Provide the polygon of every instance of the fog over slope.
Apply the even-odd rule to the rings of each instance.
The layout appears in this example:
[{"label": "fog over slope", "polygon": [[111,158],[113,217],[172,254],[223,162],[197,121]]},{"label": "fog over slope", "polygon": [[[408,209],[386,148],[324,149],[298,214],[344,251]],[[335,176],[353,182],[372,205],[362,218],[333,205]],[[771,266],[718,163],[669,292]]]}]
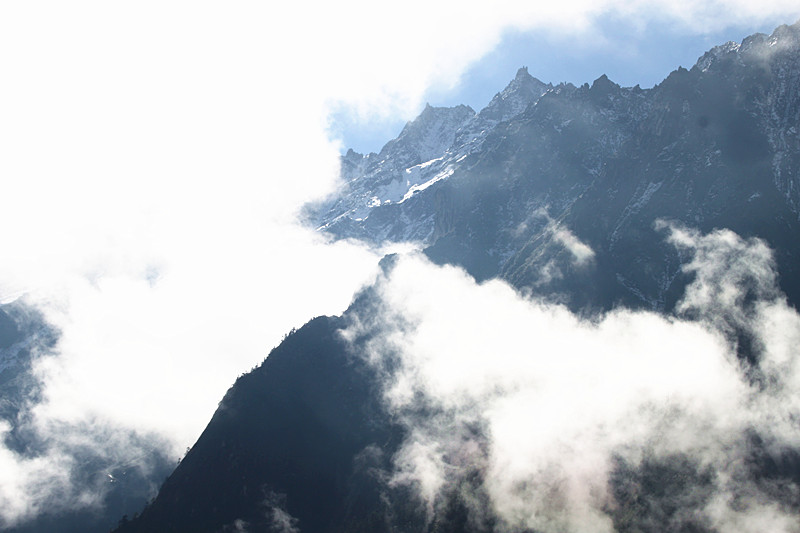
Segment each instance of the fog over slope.
[{"label": "fog over slope", "polygon": [[[797,469],[788,468],[769,475],[760,470],[763,461],[792,461],[797,455],[800,384],[796,344],[800,336],[800,316],[776,289],[773,259],[764,242],[744,240],[725,230],[706,235],[674,227],[667,232],[670,242],[687,250],[694,259],[684,267],[696,277],[681,300],[679,317],[619,309],[592,320],[581,319],[561,306],[523,297],[502,282],[490,281],[479,285],[457,268],[432,266],[421,258],[402,258],[379,287],[381,302],[342,332],[348,339],[369,336],[365,356],[383,371],[386,408],[403,423],[408,433],[395,457],[389,485],[413,486],[433,519],[452,494],[464,502],[475,525],[495,523],[497,531],[631,531],[650,523],[658,530],[739,531],[796,531],[798,522]],[[737,357],[736,338],[731,332],[743,327],[758,347],[750,364]]]}]

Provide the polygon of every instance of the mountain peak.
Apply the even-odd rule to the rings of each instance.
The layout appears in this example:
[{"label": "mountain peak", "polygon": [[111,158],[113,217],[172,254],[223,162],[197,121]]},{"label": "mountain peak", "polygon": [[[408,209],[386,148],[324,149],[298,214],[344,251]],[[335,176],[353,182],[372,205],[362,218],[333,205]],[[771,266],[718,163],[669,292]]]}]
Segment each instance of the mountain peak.
[{"label": "mountain peak", "polygon": [[436,107],[427,102],[422,112],[413,120],[407,123],[401,135],[407,130],[419,127],[425,123],[431,121],[443,121],[450,122],[454,121],[459,122],[476,114],[471,107],[463,104],[451,107]]},{"label": "mountain peak", "polygon": [[[433,107],[428,102],[422,112],[413,120],[408,122],[396,139],[386,144],[381,151],[381,157],[386,157],[390,154],[404,165],[409,166],[420,163],[441,155],[453,142],[457,130],[467,121],[475,116],[475,112],[471,107],[462,104],[452,107]],[[406,156],[398,156],[401,151]]]},{"label": "mountain peak", "polygon": [[780,25],[775,29],[770,37],[779,39],[782,38],[786,38],[796,40],[800,34],[800,19],[791,25]]},{"label": "mountain peak", "polygon": [[744,38],[741,43],[730,41],[721,45],[715,46],[698,59],[694,67],[703,72],[707,72],[711,69],[717,68],[733,60],[747,63],[752,62],[762,63],[774,54],[789,51],[794,53],[800,50],[800,20],[792,25],[782,25],[776,28],[771,35],[757,33]]},{"label": "mountain peak", "polygon": [[592,83],[591,90],[596,91],[600,91],[607,92],[614,89],[619,89],[619,85],[615,83],[608,78],[606,74],[603,74]]},{"label": "mountain peak", "polygon": [[531,104],[538,100],[543,94],[552,88],[552,84],[546,84],[529,74],[527,66],[520,67],[515,76],[502,92],[496,94],[492,100],[479,114],[484,118],[500,121],[505,121],[522,112]]},{"label": "mountain peak", "polygon": [[721,45],[715,46],[698,59],[695,65],[695,67],[704,72],[720,61],[738,52],[740,48],[740,44],[733,41],[729,41]]}]

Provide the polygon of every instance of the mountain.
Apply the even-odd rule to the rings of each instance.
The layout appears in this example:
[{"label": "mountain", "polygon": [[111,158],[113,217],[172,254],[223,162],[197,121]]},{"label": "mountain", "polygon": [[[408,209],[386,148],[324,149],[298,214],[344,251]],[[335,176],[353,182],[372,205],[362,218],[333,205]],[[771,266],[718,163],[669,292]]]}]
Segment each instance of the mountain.
[{"label": "mountain", "polygon": [[[414,240],[422,243],[432,260],[461,265],[479,280],[500,277],[516,286],[563,299],[575,307],[587,306],[608,309],[620,304],[668,311],[682,292],[679,256],[665,245],[653,226],[656,218],[678,220],[704,231],[725,227],[745,236],[761,236],[777,251],[782,288],[794,302],[800,295],[796,256],[800,202],[798,176],[798,119],[800,111],[797,25],[780,27],[770,36],[759,34],[709,50],[690,70],[678,69],[653,89],[622,88],[603,76],[590,84],[546,86],[521,69],[514,80],[484,110],[461,124],[453,119],[454,142],[425,161],[402,134],[376,155],[347,154],[342,160],[344,185],[337,196],[307,210],[313,224],[337,238],[356,238],[379,244],[387,240]],[[568,228],[595,252],[592,271],[578,268],[553,228]],[[405,128],[438,127],[428,122],[428,109]]]},{"label": "mountain", "polygon": [[[800,22],[711,49],[689,70],[679,68],[653,89],[621,87],[604,76],[584,86],[543,84],[524,69],[478,114],[468,107],[427,108],[377,154],[346,153],[342,158],[342,189],[334,196],[305,210],[307,222],[334,238],[359,239],[373,244],[413,240],[434,263],[463,267],[477,282],[499,278],[535,301],[536,312],[582,325],[574,332],[611,359],[617,352],[600,348],[609,328],[633,345],[637,316],[653,331],[686,326],[683,336],[710,330],[707,350],[732,345],[734,354],[715,367],[740,377],[714,416],[691,418],[701,402],[687,401],[664,411],[645,402],[623,417],[623,428],[600,424],[591,437],[601,444],[621,430],[636,432],[644,422],[656,424],[645,448],[629,449],[615,441],[607,463],[595,464],[585,439],[553,440],[565,458],[590,472],[607,467],[608,487],[598,488],[559,463],[515,465],[535,472],[523,480],[498,478],[487,458],[499,447],[485,417],[475,415],[472,391],[460,391],[457,404],[437,403],[397,376],[425,325],[392,311],[385,284],[401,259],[386,257],[376,283],[362,291],[342,317],[318,317],[288,336],[259,367],[233,384],[201,437],[139,517],[121,522],[117,532],[334,531],[795,531],[800,503],[800,450],[793,439],[768,429],[796,426],[794,370],[797,312],[800,296]],[[563,370],[564,380],[587,373],[582,385],[604,391],[572,414],[601,410],[616,390],[601,388],[614,373],[593,374],[591,356]],[[688,361],[676,350],[673,364],[699,368],[698,392],[713,388],[723,373],[706,372],[700,353]],[[493,334],[490,310],[457,335]],[[660,385],[673,366],[668,364],[654,380],[626,400],[634,403]],[[499,500],[491,478],[530,507],[520,509]],[[658,352],[672,334],[655,339],[627,365]],[[449,385],[457,388],[466,355],[438,371],[456,376]],[[555,343],[543,365],[555,372],[563,355]],[[767,329],[783,339],[774,369]],[[406,398],[406,410],[392,408],[391,393]],[[531,337],[532,350],[549,335],[546,327]],[[757,413],[738,425],[724,426],[742,412]],[[430,474],[440,469],[448,474],[439,489]],[[430,437],[443,435],[459,443],[451,449]],[[523,410],[520,419],[535,429],[540,421]],[[703,455],[689,444],[706,437],[703,450],[717,450]],[[451,337],[436,346],[467,348]],[[700,248],[712,240],[725,253]],[[538,442],[536,431],[521,432],[529,442]],[[411,372],[401,376],[424,381],[425,374]],[[570,431],[572,420],[554,425]],[[668,454],[653,452],[669,442]]]},{"label": "mountain", "polygon": [[[381,414],[379,396],[368,366],[350,356],[337,332],[342,325],[341,319],[320,317],[288,336],[260,367],[239,379],[226,395],[204,433],[205,437],[194,446],[160,490],[159,497],[135,520],[119,531],[236,531],[246,523],[248,530],[268,531],[272,523],[284,520],[302,523],[303,530],[347,529],[355,514],[363,531],[379,530],[382,518],[380,498],[366,471],[375,462],[385,462],[399,440],[398,431]],[[354,458],[363,465],[362,471],[353,471]],[[290,515],[285,506],[287,494],[291,495]]]},{"label": "mountain", "polygon": [[[341,159],[341,173],[345,185],[340,194],[319,205],[309,206],[307,213],[309,221],[332,235],[342,238],[356,238],[375,243],[387,241],[430,240],[433,230],[433,216],[435,209],[429,194],[422,195],[418,193],[451,176],[469,154],[480,151],[489,133],[501,122],[519,114],[552,88],[529,75],[527,69],[521,68],[506,89],[495,96],[487,107],[477,114],[468,105],[451,108],[435,108],[427,105],[418,118],[406,125],[398,137],[385,145],[379,154],[362,155],[350,150]],[[399,223],[401,219],[410,223]]]},{"label": "mountain", "polygon": [[[292,331],[258,368],[239,378],[223,399],[204,433],[160,489],[158,497],[134,520],[124,517],[116,531],[226,532],[245,531],[384,531],[401,522],[407,531],[424,530],[428,521],[426,514],[414,501],[406,487],[388,487],[382,473],[390,471],[393,458],[408,433],[401,423],[385,413],[379,370],[357,354],[374,338],[370,335],[350,341],[340,334],[357,314],[372,315],[376,299],[370,288],[357,297],[346,317],[316,317],[297,331]],[[439,527],[448,530],[463,519],[464,511],[453,497],[453,515],[438,520]]]}]

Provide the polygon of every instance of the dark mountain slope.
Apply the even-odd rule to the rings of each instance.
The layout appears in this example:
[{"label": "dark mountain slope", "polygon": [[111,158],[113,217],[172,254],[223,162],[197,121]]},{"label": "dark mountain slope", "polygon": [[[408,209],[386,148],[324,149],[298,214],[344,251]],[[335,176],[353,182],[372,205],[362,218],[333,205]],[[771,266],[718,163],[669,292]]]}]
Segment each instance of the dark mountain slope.
[{"label": "dark mountain slope", "polygon": [[[760,122],[764,115],[757,112],[762,95],[774,89],[774,79],[746,68],[739,75],[726,72],[710,74],[696,67],[690,71],[677,71],[651,92],[650,120],[640,123],[636,134],[627,139],[614,158],[607,158],[596,180],[566,209],[551,208],[559,221],[595,251],[595,268],[583,272],[571,273],[548,289],[567,294],[579,287],[584,299],[576,303],[598,305],[606,309],[618,303],[670,310],[685,284],[681,283],[679,256],[663,244],[663,238],[654,227],[658,219],[675,220],[707,232],[717,228],[729,228],[743,236],[761,236],[777,251],[782,287],[794,304],[800,299],[796,254],[800,247],[800,227],[789,197],[780,191],[772,177],[775,152],[770,149],[767,126]],[[550,260],[535,236],[503,266],[502,275],[517,286],[535,286],[545,263]],[[739,79],[742,92],[732,91],[733,79]]]},{"label": "dark mountain slope", "polygon": [[268,531],[284,520],[304,531],[381,531],[386,511],[370,469],[383,469],[402,437],[383,412],[373,372],[363,360],[352,357],[338,331],[344,320],[320,316],[286,338],[257,369],[240,378],[224,398],[205,431],[161,489],[158,498],[146,508],[139,519],[117,530],[121,532],[142,531],[200,532],[233,531],[247,523],[247,531]]}]

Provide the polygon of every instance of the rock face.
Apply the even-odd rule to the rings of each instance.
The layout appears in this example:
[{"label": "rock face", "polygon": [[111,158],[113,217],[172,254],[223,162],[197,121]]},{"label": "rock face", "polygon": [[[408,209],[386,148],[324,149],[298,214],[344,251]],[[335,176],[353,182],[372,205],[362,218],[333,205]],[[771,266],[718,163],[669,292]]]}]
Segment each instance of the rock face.
[{"label": "rock face", "polygon": [[[756,34],[739,43],[727,43],[706,53],[691,70],[679,69],[653,89],[622,88],[604,76],[582,87],[544,85],[521,68],[515,79],[484,110],[470,118],[457,107],[449,111],[448,131],[456,130],[448,147],[422,155],[415,140],[427,135],[443,142],[441,121],[432,121],[430,107],[377,155],[361,156],[351,152],[342,158],[344,185],[339,196],[307,211],[317,227],[337,237],[362,239],[374,242],[413,240],[422,243],[431,259],[463,265],[478,280],[499,276],[516,285],[579,307],[608,309],[619,304],[669,310],[682,290],[679,256],[664,243],[654,226],[657,219],[675,220],[707,232],[725,226],[745,236],[761,236],[777,251],[782,287],[794,302],[799,296],[797,256],[800,212],[800,25],[780,26],[771,36]],[[594,251],[591,261],[578,261],[559,239],[567,231]],[[414,143],[406,132],[415,130]]]},{"label": "rock face", "polygon": [[438,108],[427,106],[417,119],[408,123],[397,138],[387,143],[379,154],[364,155],[349,151],[341,160],[344,187],[339,195],[322,204],[307,207],[309,222],[338,237],[363,239],[373,242],[418,240],[427,241],[433,237],[435,206],[433,189],[426,194],[420,194],[435,184],[452,176],[455,169],[460,168],[468,155],[480,151],[489,133],[502,121],[523,111],[551,88],[528,74],[527,69],[520,69],[517,75],[503,92],[497,94],[489,105],[477,115],[470,107]]},{"label": "rock face", "polygon": [[[708,232],[725,227],[746,238],[759,237],[774,250],[781,288],[795,309],[800,299],[800,49],[800,23],[709,50],[691,70],[679,69],[653,89],[622,88],[604,76],[582,87],[544,85],[524,70],[478,114],[466,107],[443,109],[428,107],[378,154],[361,155],[351,151],[342,158],[343,188],[337,196],[307,209],[308,221],[332,236],[373,242],[416,240],[434,262],[462,265],[477,280],[500,277],[517,288],[591,315],[619,306],[671,312],[690,279],[681,250],[665,243],[662,227],[671,222]],[[371,336],[343,338],[341,328],[380,314],[375,287],[365,289],[342,318],[316,318],[284,340],[258,369],[236,381],[204,433],[140,517],[120,525],[119,533],[159,531],[438,531],[508,531],[487,508],[480,464],[468,465],[432,510],[387,478],[409,428],[386,410],[378,383],[391,368],[367,364]],[[713,488],[720,480],[708,465],[685,455],[642,457],[634,465],[620,455],[610,463],[609,500],[603,509],[616,531],[721,531],[701,510],[718,505],[745,506],[750,496],[741,490],[730,502],[715,502]],[[798,449],[775,447],[753,430],[743,444],[745,461],[737,467],[772,498],[763,511],[800,508],[796,488],[800,482]],[[466,425],[466,439],[477,448],[485,445],[479,425]],[[737,353],[744,364],[757,364],[747,346]]]}]

